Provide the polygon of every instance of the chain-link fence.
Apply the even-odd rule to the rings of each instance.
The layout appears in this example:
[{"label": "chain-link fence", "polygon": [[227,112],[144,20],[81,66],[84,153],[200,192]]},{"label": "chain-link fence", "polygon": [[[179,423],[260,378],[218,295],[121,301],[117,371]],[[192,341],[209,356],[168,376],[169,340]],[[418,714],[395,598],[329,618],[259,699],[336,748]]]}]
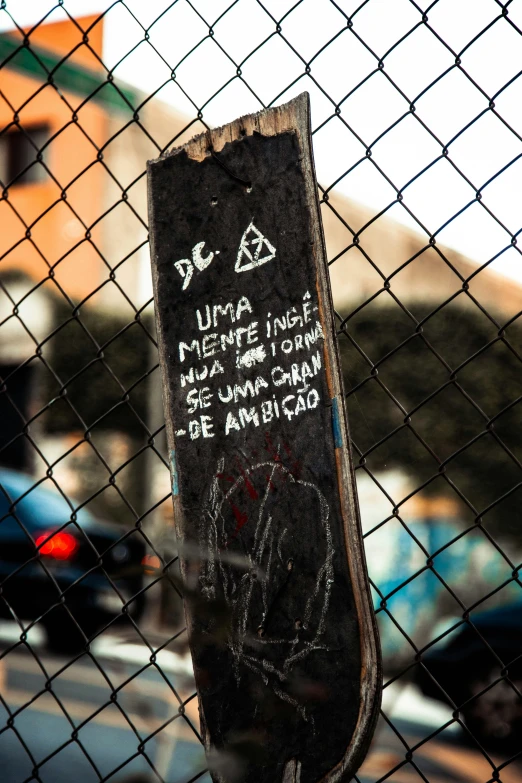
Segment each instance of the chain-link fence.
[{"label": "chain-link fence", "polygon": [[383,711],[370,752],[358,781],[518,781],[522,747],[521,458],[522,281],[519,249],[522,149],[521,81],[522,3],[517,0],[436,0],[429,5],[411,0],[299,0],[197,0],[10,2],[0,3],[0,378],[0,543],[0,756],[5,781],[193,781],[208,776],[200,743],[197,709],[182,614],[159,383],[147,239],[145,162],[207,128],[310,91],[313,137],[370,575],[381,636],[385,672]]}]

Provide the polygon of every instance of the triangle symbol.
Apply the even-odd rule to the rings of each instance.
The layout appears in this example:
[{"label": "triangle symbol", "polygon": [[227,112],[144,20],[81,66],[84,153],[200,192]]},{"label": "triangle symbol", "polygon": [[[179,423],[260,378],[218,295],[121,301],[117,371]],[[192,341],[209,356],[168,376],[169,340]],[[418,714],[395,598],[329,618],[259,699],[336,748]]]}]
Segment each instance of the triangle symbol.
[{"label": "triangle symbol", "polygon": [[252,220],[248,227],[242,236],[235,266],[236,273],[249,271],[266,263],[275,257],[276,250],[264,235],[257,229]]}]

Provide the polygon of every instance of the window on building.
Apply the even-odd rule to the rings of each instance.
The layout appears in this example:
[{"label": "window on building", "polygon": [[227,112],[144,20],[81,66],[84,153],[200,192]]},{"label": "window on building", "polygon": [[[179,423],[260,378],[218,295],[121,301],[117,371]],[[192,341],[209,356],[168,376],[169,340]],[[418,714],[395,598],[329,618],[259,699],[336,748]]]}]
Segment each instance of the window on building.
[{"label": "window on building", "polygon": [[16,178],[16,184],[27,184],[42,181],[46,175],[45,167],[37,160],[37,155],[50,136],[49,125],[37,125],[9,131],[0,136],[0,180],[5,187]]}]

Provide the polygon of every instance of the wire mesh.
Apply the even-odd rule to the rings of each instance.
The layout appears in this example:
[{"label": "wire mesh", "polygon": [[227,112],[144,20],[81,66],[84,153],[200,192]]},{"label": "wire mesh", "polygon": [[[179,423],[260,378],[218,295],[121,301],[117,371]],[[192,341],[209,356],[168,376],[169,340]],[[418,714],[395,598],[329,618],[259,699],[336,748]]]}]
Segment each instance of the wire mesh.
[{"label": "wire mesh", "polygon": [[[521,3],[392,0],[293,2],[167,0],[146,4],[120,0],[95,8],[61,0],[27,21],[18,3],[2,0],[0,46],[0,225],[1,506],[1,753],[12,781],[87,780],[193,781],[206,775],[181,609],[147,252],[145,162],[208,127],[310,91],[320,190],[371,581],[381,633],[386,672],[382,718],[359,781],[510,781],[520,774],[522,711],[522,648],[519,507],[522,478],[520,423],[522,338],[517,176],[522,154],[519,52],[522,23]],[[420,688],[433,700],[430,721],[419,719]],[[475,262],[448,248],[464,236]],[[81,567],[68,569],[69,547],[81,552]],[[103,26],[112,25],[112,47],[102,47]],[[133,73],[140,89],[128,85],[120,76]],[[32,524],[49,507],[36,533]]]}]

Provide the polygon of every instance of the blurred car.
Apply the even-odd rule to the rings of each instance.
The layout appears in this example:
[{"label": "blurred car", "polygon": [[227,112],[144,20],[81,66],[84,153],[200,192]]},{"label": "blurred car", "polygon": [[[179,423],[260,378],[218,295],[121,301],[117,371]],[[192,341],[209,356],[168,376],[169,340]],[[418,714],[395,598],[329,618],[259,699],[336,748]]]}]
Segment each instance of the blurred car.
[{"label": "blurred car", "polygon": [[483,746],[519,752],[522,738],[522,600],[511,604],[470,615],[470,623],[465,623],[422,655],[423,667],[418,668],[417,681],[425,695],[450,703],[453,701],[462,714],[471,733]]},{"label": "blurred car", "polygon": [[0,469],[0,617],[37,621],[41,621],[47,633],[49,647],[61,651],[73,651],[86,645],[83,633],[89,638],[105,625],[119,617],[131,616],[137,619],[143,611],[144,597],[142,593],[145,546],[138,532],[128,534],[119,526],[96,518],[83,508],[75,512],[61,494],[36,484],[32,477],[6,469]]}]

